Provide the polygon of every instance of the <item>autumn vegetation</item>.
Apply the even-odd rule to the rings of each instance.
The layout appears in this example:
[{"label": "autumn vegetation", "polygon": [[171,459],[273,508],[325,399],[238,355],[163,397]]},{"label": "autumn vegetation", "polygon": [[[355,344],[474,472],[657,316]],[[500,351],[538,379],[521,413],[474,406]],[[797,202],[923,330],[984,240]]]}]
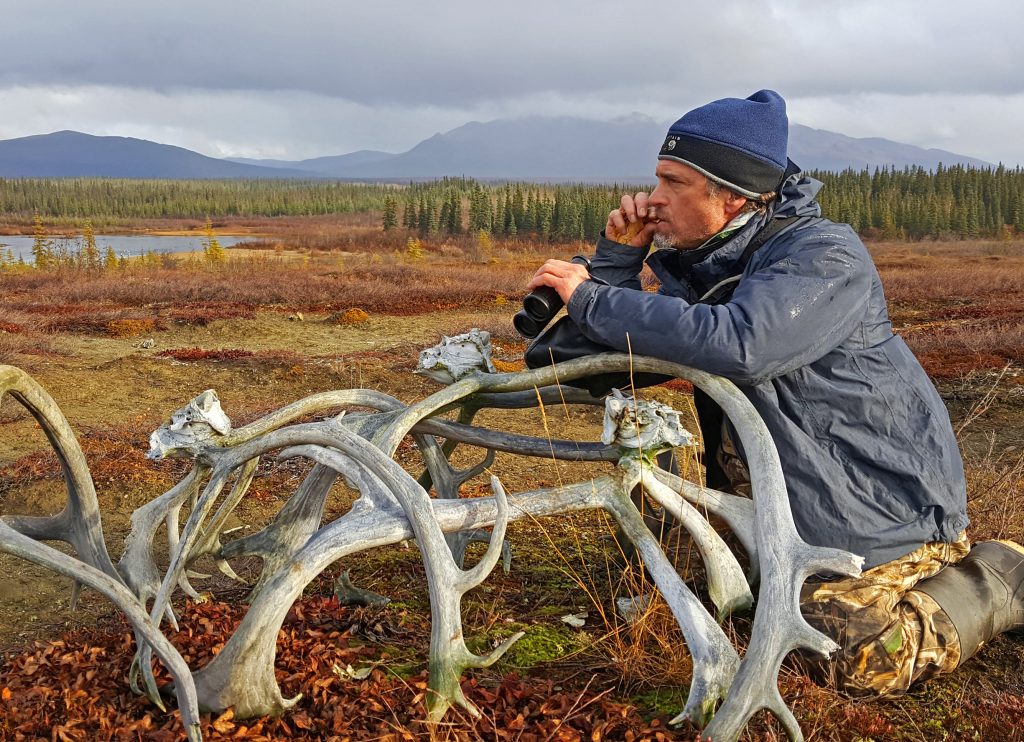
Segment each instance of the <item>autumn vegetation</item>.
[{"label": "autumn vegetation", "polygon": [[[0,258],[0,359],[35,373],[60,402],[86,396],[66,412],[80,436],[117,544],[130,508],[166,490],[182,473],[180,462],[150,463],[144,456],[148,432],[196,385],[237,384],[231,416],[240,425],[310,392],[364,383],[412,400],[427,387],[409,374],[416,357],[412,331],[453,334],[477,326],[492,331],[502,370],[519,368],[524,347],[510,323],[528,278],[543,258],[585,252],[621,186],[488,184],[462,179],[399,186],[326,183],[68,180],[0,182],[0,232],[35,234],[43,246],[56,235],[74,233],[78,247],[35,265]],[[866,237],[886,290],[895,329],[918,355],[949,407],[967,464],[973,537],[1024,538],[1024,243],[1019,237],[1024,174],[1013,170],[969,171],[953,167],[931,176],[917,171],[826,174],[825,211],[848,217]],[[628,628],[613,615],[611,599],[644,588],[643,572],[627,566],[602,519],[575,516],[513,528],[514,567],[466,597],[466,626],[496,639],[524,627],[534,642],[467,682],[466,694],[487,712],[480,722],[457,717],[433,736],[461,740],[692,740],[696,730],[666,728],[684,696],[689,671],[685,649],[664,606],[656,602],[639,627]],[[304,694],[296,710],[280,719],[235,720],[229,713],[203,719],[205,739],[426,739],[424,663],[430,618],[416,549],[396,549],[345,564],[359,582],[393,599],[388,607],[341,607],[332,597],[332,573],[319,579],[293,608],[278,639],[277,674],[285,695]],[[134,648],[128,624],[85,597],[86,621],[54,608],[72,627],[25,632],[14,626],[0,645],[0,740],[181,739],[180,723],[129,692],[125,678]],[[1024,725],[1024,644],[1004,636],[953,676],[928,683],[905,698],[871,702],[848,699],[810,682],[794,665],[783,673],[782,690],[810,740],[1016,739]],[[246,610],[243,589],[219,581],[213,602],[180,605],[181,628],[171,639],[194,667],[216,653]],[[34,449],[19,440],[17,456],[0,449],[0,512],[60,486],[60,466],[42,441]],[[188,231],[205,239],[203,253],[110,260],[90,246],[89,229]],[[264,462],[240,515],[251,524],[266,520],[306,473],[289,463]],[[116,392],[81,385],[101,372],[139,398],[80,425],[90,394],[116,398]],[[520,488],[549,485],[563,473],[551,467],[498,472]],[[31,424],[6,404],[0,410],[0,440]],[[209,250],[219,234],[252,234],[239,248]],[[685,407],[690,387],[674,381],[657,390]],[[771,719],[759,719],[748,739],[779,739]],[[415,470],[418,454],[408,442],[399,449],[399,462]],[[570,629],[560,617],[586,610],[584,629]],[[583,428],[549,411],[550,422],[582,435]],[[742,639],[750,624],[740,616],[727,629]],[[684,544],[678,558],[682,570],[692,566]],[[536,435],[537,420],[518,423]]]}]

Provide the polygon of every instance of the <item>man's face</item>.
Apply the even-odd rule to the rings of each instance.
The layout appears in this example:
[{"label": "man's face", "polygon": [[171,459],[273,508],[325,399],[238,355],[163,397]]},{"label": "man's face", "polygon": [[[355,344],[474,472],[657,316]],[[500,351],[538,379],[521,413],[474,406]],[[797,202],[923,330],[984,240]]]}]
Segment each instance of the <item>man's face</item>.
[{"label": "man's face", "polygon": [[670,160],[659,160],[656,169],[658,184],[649,197],[648,219],[653,215],[656,224],[655,241],[658,246],[670,246],[679,249],[691,249],[699,246],[726,226],[739,212],[745,203],[744,199],[723,188],[715,195],[709,195],[707,187],[708,179],[703,175],[689,166]]}]

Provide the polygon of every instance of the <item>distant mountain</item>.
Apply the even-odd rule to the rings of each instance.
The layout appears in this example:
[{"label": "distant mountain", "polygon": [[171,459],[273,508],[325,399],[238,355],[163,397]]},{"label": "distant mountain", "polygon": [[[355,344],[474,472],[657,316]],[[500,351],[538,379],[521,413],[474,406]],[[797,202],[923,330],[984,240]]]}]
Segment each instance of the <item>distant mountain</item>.
[{"label": "distant mountain", "polygon": [[269,159],[265,160],[246,158],[228,158],[228,161],[268,167],[300,170],[304,172],[330,176],[338,172],[344,172],[348,169],[374,164],[395,157],[393,153],[371,150],[361,150],[347,154],[314,158],[300,161],[292,161]]},{"label": "distant mountain", "polygon": [[612,121],[597,121],[564,117],[535,117],[469,123],[443,134],[436,134],[406,152],[376,162],[346,165],[346,177],[385,178],[418,178],[461,175],[489,179],[581,180],[639,180],[650,174],[654,157],[664,137],[665,127],[648,117],[632,116]]},{"label": "distant mountain", "polygon": [[[100,137],[69,131],[0,141],[0,177],[54,177],[91,176],[129,178],[326,178],[391,181],[459,176],[498,180],[520,180],[649,182],[668,124],[637,114],[610,121],[542,116],[469,123],[445,133],[439,133],[398,154],[369,150],[297,161],[211,158],[183,148],[125,137]],[[804,169],[834,170],[916,165],[932,169],[940,163],[986,167],[990,163],[953,153],[874,138],[860,139],[794,124],[790,128],[790,157]]]},{"label": "distant mountain", "polygon": [[[484,179],[615,181],[652,181],[655,159],[669,124],[636,114],[608,122],[562,117],[533,117],[469,123],[445,133],[438,133],[402,154],[363,151],[341,156],[291,162],[246,160],[254,164],[276,164],[345,179],[389,180],[420,179],[462,175]],[[804,169],[836,170],[915,165],[933,169],[939,164],[984,167],[990,163],[955,153],[903,144],[880,138],[856,138],[794,124],[790,128],[790,157]]]},{"label": "distant mountain", "polygon": [[249,164],[242,164],[205,156],[184,148],[133,138],[90,135],[72,131],[60,131],[53,133],[0,141],[0,177],[89,177],[185,179],[310,177],[309,173],[294,172]]},{"label": "distant mountain", "polygon": [[938,149],[926,149],[881,138],[855,138],[829,131],[816,129],[796,124],[790,124],[789,155],[791,159],[805,169],[832,170],[856,169],[894,166],[901,169],[907,166],[920,166],[930,169],[936,168],[941,162],[944,166],[957,165],[980,167],[989,167],[991,163]]}]

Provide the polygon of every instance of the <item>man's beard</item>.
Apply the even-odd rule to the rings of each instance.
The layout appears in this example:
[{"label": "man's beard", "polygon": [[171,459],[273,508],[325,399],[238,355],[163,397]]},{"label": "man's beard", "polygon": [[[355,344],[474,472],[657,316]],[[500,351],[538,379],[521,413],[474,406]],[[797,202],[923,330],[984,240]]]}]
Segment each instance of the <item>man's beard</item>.
[{"label": "man's beard", "polygon": [[673,248],[674,244],[670,236],[660,233],[654,235],[652,242],[653,246],[657,249],[664,249]]}]

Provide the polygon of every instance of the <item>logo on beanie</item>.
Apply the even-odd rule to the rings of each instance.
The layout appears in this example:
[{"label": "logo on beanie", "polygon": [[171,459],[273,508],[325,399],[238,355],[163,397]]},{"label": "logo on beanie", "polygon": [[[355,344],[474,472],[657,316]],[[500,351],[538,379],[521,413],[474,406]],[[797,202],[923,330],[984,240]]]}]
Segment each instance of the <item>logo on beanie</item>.
[{"label": "logo on beanie", "polygon": [[677,139],[670,139],[666,142],[665,147],[666,151],[670,151],[674,149],[677,143]]}]

